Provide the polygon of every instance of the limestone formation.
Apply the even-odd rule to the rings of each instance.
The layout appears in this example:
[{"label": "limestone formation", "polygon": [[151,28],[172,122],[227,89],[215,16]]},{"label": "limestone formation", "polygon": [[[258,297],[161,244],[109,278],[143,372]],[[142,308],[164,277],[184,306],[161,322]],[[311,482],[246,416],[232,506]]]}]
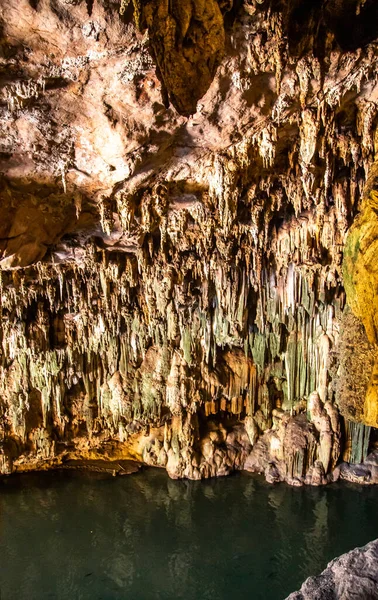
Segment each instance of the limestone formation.
[{"label": "limestone formation", "polygon": [[375,188],[378,99],[378,34],[371,25],[378,17],[375,0],[315,2],[288,0],[199,1],[5,0],[0,3],[1,38],[0,43],[0,254],[1,342],[0,365],[0,473],[56,466],[70,460],[134,460],[166,468],[171,477],[204,478],[245,468],[265,473],[268,480],[321,485],[350,472],[344,465],[361,463],[375,449],[378,406],[376,394],[376,199]]},{"label": "limestone formation", "polygon": [[[140,31],[148,29],[151,53],[154,58],[157,75],[162,85],[162,93],[169,98],[180,114],[188,116],[195,113],[198,100],[206,93],[222,60],[225,47],[225,36],[222,12],[217,0],[154,0],[133,0],[135,21]],[[231,8],[233,0],[221,4]],[[121,6],[121,12],[125,12],[127,1]]]},{"label": "limestone formation", "polygon": [[378,539],[361,548],[358,548],[333,560],[319,576],[311,577],[306,580],[299,591],[290,595],[286,600],[376,600],[378,596]]}]

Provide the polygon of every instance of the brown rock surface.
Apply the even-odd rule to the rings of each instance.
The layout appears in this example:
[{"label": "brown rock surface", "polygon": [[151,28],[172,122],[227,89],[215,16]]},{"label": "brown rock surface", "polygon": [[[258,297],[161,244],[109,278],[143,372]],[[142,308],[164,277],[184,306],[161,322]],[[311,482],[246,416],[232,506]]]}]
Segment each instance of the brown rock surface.
[{"label": "brown rock surface", "polygon": [[319,576],[308,578],[302,586],[300,591],[290,594],[286,600],[376,600],[378,596],[378,539],[361,548],[358,548],[333,560]]},{"label": "brown rock surface", "polygon": [[175,0],[168,2],[161,0],[150,0],[146,2],[134,0],[134,10],[137,23],[141,30],[147,29],[150,39],[151,50],[156,64],[158,76],[164,87],[164,94],[168,95],[174,107],[184,116],[188,116],[196,112],[197,103],[209,88],[224,54],[225,46],[225,36],[223,19],[219,3],[215,0]]}]

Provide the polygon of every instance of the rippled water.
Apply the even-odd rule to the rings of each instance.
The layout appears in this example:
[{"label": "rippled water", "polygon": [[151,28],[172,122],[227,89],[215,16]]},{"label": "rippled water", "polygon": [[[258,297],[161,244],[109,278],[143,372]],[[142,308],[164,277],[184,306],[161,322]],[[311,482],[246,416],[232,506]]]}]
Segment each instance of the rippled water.
[{"label": "rippled water", "polygon": [[280,600],[299,587],[306,577],[321,571],[331,558],[378,537],[378,489],[339,484],[320,489],[294,488],[284,485],[270,486],[257,477],[247,474],[203,482],[171,481],[163,471],[150,470],[126,477],[109,478],[77,473],[44,473],[10,478],[0,483],[0,600],[41,600],[48,599],[71,600],[230,600]]}]

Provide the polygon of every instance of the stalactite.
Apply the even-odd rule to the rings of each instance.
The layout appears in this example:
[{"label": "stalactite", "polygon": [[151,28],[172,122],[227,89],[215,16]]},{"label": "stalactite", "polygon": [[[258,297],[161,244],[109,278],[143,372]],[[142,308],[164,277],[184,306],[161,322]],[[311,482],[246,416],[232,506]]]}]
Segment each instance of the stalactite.
[{"label": "stalactite", "polygon": [[345,420],[345,433],[347,440],[346,450],[344,454],[344,460],[353,464],[358,464],[363,462],[367,456],[368,452],[371,429],[372,428],[361,423],[356,423]]},{"label": "stalactite", "polygon": [[[0,287],[1,332],[0,387],[4,409],[4,438],[17,440],[20,455],[34,453],[52,460],[60,443],[69,438],[77,450],[100,448],[105,440],[133,448],[145,445],[139,452],[151,464],[165,465],[172,476],[200,477],[229,472],[251,452],[271,457],[269,478],[274,479],[272,463],[280,465],[278,478],[324,482],[339,459],[341,439],[334,389],[336,374],[335,358],[345,300],[341,263],[346,234],[373,164],[377,104],[369,90],[377,80],[375,50],[372,46],[343,53],[330,41],[335,35],[329,31],[324,40],[324,60],[316,57],[314,34],[309,31],[297,56],[291,45],[284,13],[257,2],[236,7],[233,35],[241,48],[228,58],[192,121],[175,121],[173,134],[165,120],[174,117],[157,101],[149,106],[142,83],[134,89],[138,107],[150,106],[149,122],[139,124],[125,117],[111,123],[114,130],[126,124],[136,136],[124,152],[128,167],[105,166],[114,177],[98,184],[90,201],[72,181],[73,145],[54,160],[54,174],[60,176],[59,187],[73,215],[64,233],[50,241],[44,258],[20,264],[1,254]],[[157,44],[156,16],[151,7],[165,4],[151,1],[147,7],[134,0],[135,21],[142,30],[147,27],[158,64],[157,78],[145,85],[158,88],[158,80],[173,85],[170,68],[180,80],[184,75],[165,55],[172,50],[165,35],[163,48]],[[46,94],[45,78],[6,85],[3,92],[11,113],[23,110]],[[367,455],[369,428],[347,421],[346,428],[350,462],[361,462]],[[184,14],[195,29],[206,13],[188,6],[172,20],[172,4],[166,13],[179,38]],[[181,105],[181,95],[168,86],[173,101],[183,114],[195,112],[192,96]],[[222,38],[215,38],[223,53],[223,13],[215,1],[209,4]],[[7,460],[0,451],[0,469],[7,473],[20,457]],[[215,140],[230,123],[235,130],[219,144]],[[210,68],[203,91],[207,91],[219,56]],[[221,99],[229,84],[231,107]],[[198,123],[206,127],[203,135],[194,134]],[[135,81],[129,64],[128,81]],[[232,114],[233,103],[238,103],[238,113]],[[182,57],[175,45],[179,65]]]}]

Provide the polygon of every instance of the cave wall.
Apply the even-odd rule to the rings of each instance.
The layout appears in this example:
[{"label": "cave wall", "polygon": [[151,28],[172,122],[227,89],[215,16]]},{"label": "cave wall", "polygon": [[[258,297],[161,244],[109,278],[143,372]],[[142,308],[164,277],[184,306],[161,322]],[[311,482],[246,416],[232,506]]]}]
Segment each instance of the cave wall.
[{"label": "cave wall", "polygon": [[[1,257],[0,466],[2,473],[57,465],[69,458],[133,458],[166,468],[171,476],[197,478],[219,475],[243,468],[264,472],[268,480],[319,484],[336,478],[340,461],[360,463],[371,448],[377,425],[375,280],[376,197],[374,191],[375,137],[378,103],[377,46],[371,22],[378,14],[374,2],[245,1],[241,2],[125,2],[65,0],[9,1],[1,7],[0,240]],[[346,35],[352,16],[355,24],[353,35]]]}]

